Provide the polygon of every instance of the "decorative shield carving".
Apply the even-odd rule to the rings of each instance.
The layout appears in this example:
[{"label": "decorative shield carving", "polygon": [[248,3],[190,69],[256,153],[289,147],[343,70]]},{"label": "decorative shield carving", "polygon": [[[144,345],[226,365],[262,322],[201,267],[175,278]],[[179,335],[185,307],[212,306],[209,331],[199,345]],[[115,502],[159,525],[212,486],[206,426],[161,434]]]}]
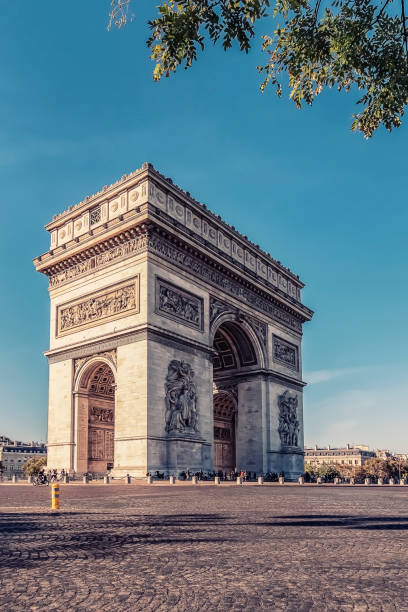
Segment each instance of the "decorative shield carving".
[{"label": "decorative shield carving", "polygon": [[172,360],[169,364],[166,378],[165,389],[166,394],[165,399],[166,410],[165,417],[165,426],[166,432],[193,433],[198,432],[198,424],[197,397],[195,384],[193,380],[194,376],[194,372],[190,365],[184,361]]},{"label": "decorative shield carving", "polygon": [[279,416],[279,425],[278,429],[282,445],[289,446],[298,446],[298,438],[300,427],[297,415],[298,400],[297,395],[292,395],[287,389],[282,395],[278,396]]},{"label": "decorative shield carving", "polygon": [[219,316],[225,312],[232,311],[233,309],[232,307],[217,299],[210,296],[210,327],[212,327],[215,321]]}]

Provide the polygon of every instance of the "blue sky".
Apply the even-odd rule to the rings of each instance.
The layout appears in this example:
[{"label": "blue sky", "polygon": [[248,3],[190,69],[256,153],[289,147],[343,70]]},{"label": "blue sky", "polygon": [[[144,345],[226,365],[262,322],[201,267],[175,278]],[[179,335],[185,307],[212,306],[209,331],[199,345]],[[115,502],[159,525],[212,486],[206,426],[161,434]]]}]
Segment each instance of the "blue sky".
[{"label": "blue sky", "polygon": [[[368,443],[372,446],[408,450],[406,322],[407,282],[407,130],[404,126],[390,135],[381,130],[369,142],[349,130],[354,109],[353,97],[330,91],[322,95],[313,107],[298,111],[285,95],[279,101],[270,90],[261,96],[256,66],[262,60],[257,48],[247,56],[211,47],[195,66],[155,85],[151,77],[153,66],[144,43],[148,35],[146,20],[153,15],[155,3],[137,2],[135,21],[122,31],[106,32],[109,1],[80,0],[31,2],[27,0],[2,6],[2,34],[0,38],[0,161],[2,226],[0,282],[2,400],[0,404],[0,433],[21,439],[45,439],[48,373],[43,351],[47,349],[49,309],[46,278],[35,272],[31,259],[49,248],[48,236],[42,226],[55,214],[148,161],[299,275],[306,284],[304,302],[316,311],[313,321],[305,326],[303,360],[305,381],[305,439],[308,444]],[[269,30],[267,22],[258,29],[260,34]]]}]

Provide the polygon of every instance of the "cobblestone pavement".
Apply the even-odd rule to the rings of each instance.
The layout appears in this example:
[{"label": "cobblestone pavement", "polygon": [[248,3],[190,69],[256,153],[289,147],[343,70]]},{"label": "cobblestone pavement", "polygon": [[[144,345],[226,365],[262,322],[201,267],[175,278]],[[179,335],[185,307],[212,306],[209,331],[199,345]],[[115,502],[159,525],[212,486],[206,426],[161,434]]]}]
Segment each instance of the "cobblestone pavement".
[{"label": "cobblestone pavement", "polygon": [[0,485],[0,611],[5,612],[44,610],[54,611],[209,610],[305,610],[408,611],[408,487],[263,486],[203,485],[198,486],[128,485],[70,485],[61,485],[61,509],[59,513],[50,513],[50,489],[21,485]]}]

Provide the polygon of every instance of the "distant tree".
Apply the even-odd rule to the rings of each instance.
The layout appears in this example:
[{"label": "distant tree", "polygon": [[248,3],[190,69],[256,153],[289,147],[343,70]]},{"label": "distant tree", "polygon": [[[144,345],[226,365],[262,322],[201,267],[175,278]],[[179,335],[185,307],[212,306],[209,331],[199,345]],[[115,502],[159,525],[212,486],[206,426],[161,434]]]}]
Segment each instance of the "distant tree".
[{"label": "distant tree", "polygon": [[363,482],[364,480],[367,476],[367,474],[364,468],[364,466],[356,466],[354,472],[354,477],[357,483],[358,482]]},{"label": "distant tree", "polygon": [[387,477],[391,478],[395,478],[399,477],[401,465],[400,464],[396,459],[392,458],[388,458],[387,460],[386,458],[386,465],[388,470],[389,476]]},{"label": "distant tree", "polygon": [[314,482],[316,479],[318,475],[317,471],[313,465],[308,463],[305,463],[304,471],[305,479],[306,482]]},{"label": "distant tree", "polygon": [[353,477],[355,477],[355,468],[353,465],[347,464],[342,464],[336,463],[335,467],[339,473],[340,477],[343,479],[349,479]]},{"label": "distant tree", "polygon": [[329,482],[333,481],[335,477],[340,477],[340,474],[338,470],[334,465],[325,464],[321,465],[320,465],[317,472],[319,477],[323,478],[325,481]]},{"label": "distant tree", "polygon": [[393,478],[398,477],[399,473],[399,467],[398,463],[394,458],[385,459],[377,458],[373,458],[366,461],[364,465],[364,469],[368,477],[377,478]]},{"label": "distant tree", "polygon": [[46,466],[47,458],[45,457],[37,458],[39,457],[32,457],[25,462],[23,466],[23,471],[27,476],[31,476],[38,475],[42,469]]},{"label": "distant tree", "polygon": [[364,465],[364,469],[367,476],[373,478],[385,477],[386,475],[384,471],[384,461],[379,458],[373,458],[366,461]]},{"label": "distant tree", "polygon": [[[181,65],[188,69],[197,58],[198,51],[204,51],[206,42],[220,43],[225,51],[236,41],[241,51],[248,53],[255,35],[255,25],[261,20],[270,33],[262,37],[266,61],[257,68],[264,79],[261,88],[263,92],[268,82],[273,85],[278,96],[282,95],[282,81],[288,84],[290,97],[299,109],[303,103],[311,105],[318,94],[326,88],[334,87],[338,90],[360,92],[357,103],[364,108],[354,116],[351,129],[361,131],[368,139],[381,124],[389,131],[400,126],[408,100],[408,38],[405,0],[159,0],[157,17],[148,22],[152,32],[147,42],[156,63],[153,73],[154,80],[158,81],[163,75],[168,76]],[[110,26],[123,27],[131,18],[130,8],[134,0],[111,0]]]},{"label": "distant tree", "polygon": [[408,463],[405,461],[398,463],[400,477],[405,478],[407,478],[408,476]]}]

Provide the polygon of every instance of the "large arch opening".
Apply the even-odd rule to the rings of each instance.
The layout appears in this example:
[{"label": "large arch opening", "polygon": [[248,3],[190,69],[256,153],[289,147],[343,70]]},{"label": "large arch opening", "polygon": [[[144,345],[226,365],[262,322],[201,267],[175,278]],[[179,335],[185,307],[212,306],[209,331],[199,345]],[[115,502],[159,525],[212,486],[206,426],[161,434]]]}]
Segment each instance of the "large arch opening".
[{"label": "large arch opening", "polygon": [[257,466],[256,458],[251,458],[251,442],[248,438],[253,437],[254,428],[259,425],[253,422],[248,424],[249,415],[254,409],[247,403],[251,391],[247,381],[243,381],[243,375],[250,372],[254,373],[259,367],[259,354],[253,338],[243,324],[237,321],[228,320],[221,323],[215,332],[213,342],[214,353],[213,362],[213,407],[214,429],[214,470],[228,475],[237,470],[250,470]]},{"label": "large arch opening", "polygon": [[97,473],[103,473],[113,468],[114,462],[115,397],[115,380],[113,370],[106,362],[96,362],[89,366],[81,376],[78,391],[79,399],[78,422],[78,457],[81,462],[82,471]]}]

